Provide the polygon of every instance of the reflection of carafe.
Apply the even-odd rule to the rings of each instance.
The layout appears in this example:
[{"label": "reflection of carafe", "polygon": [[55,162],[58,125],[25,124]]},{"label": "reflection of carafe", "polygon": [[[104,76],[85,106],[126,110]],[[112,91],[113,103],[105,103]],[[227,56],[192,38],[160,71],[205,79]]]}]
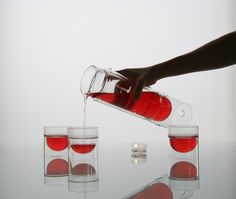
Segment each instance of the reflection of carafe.
[{"label": "reflection of carafe", "polygon": [[151,182],[142,187],[125,197],[122,198],[124,199],[173,199],[175,198],[170,187],[168,185],[168,180],[167,173],[166,175]]},{"label": "reflection of carafe", "polygon": [[172,124],[187,124],[190,122],[192,115],[192,109],[190,105],[184,103],[170,97],[161,95],[157,92],[153,91],[145,86],[140,97],[135,103],[133,100],[133,95],[132,93],[133,83],[129,80],[120,74],[111,70],[101,69],[95,66],[90,66],[84,73],[80,85],[82,94],[86,97],[90,97],[97,101],[105,104],[119,109],[135,115],[148,120],[158,125],[166,127]]},{"label": "reflection of carafe", "polygon": [[189,188],[193,188],[191,183],[190,181],[186,181],[184,185],[186,186],[184,187],[180,187],[183,189],[179,190],[179,189],[176,190],[173,184],[170,184],[169,179],[167,174],[149,183],[142,187],[125,197],[122,198],[125,199],[186,199],[191,197],[196,189],[193,189],[189,190]]}]

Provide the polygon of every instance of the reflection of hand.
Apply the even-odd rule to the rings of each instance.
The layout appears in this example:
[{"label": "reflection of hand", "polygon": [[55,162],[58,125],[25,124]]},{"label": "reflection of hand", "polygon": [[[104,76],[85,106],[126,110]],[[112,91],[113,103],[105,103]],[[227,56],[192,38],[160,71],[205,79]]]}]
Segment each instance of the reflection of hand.
[{"label": "reflection of hand", "polygon": [[155,74],[156,67],[145,67],[143,68],[135,68],[125,69],[117,71],[117,72],[121,74],[130,80],[131,80],[132,84],[132,88],[134,96],[134,100],[137,100],[140,96],[143,88],[147,86],[149,86],[155,84],[158,79],[159,79],[157,74]]}]

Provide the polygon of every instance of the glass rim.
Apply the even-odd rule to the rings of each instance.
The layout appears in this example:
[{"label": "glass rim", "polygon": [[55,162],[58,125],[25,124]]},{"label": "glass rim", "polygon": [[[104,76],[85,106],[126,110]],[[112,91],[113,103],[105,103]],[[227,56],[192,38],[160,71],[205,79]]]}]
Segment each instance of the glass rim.
[{"label": "glass rim", "polygon": [[[103,71],[106,77],[106,75],[107,75],[105,70],[100,68],[95,65],[90,65],[90,66],[86,68],[87,69],[83,72],[80,82],[80,90],[83,96],[85,96],[89,94],[90,94],[91,89],[93,86],[96,79],[97,75],[99,72],[99,71]],[[92,71],[91,80],[90,78],[89,86],[85,88],[83,88],[86,76],[86,73],[87,75],[89,71]],[[105,78],[101,86],[101,88],[99,92],[102,90],[105,85]],[[84,91],[85,89],[85,93]]]},{"label": "glass rim", "polygon": [[58,135],[56,134],[60,135],[63,134],[61,135],[66,135],[68,131],[68,129],[72,126],[60,125],[62,126],[58,125],[59,126],[54,125],[56,126],[44,126],[43,131],[45,136],[46,135],[55,135],[53,134]]},{"label": "glass rim", "polygon": [[94,126],[78,126],[76,127],[72,127],[68,129],[68,138],[71,139],[89,139],[98,138],[98,127]]},{"label": "glass rim", "polygon": [[147,143],[143,142],[131,142],[131,146],[134,145],[138,144],[137,145],[147,146]]},{"label": "glass rim", "polygon": [[195,125],[171,125],[169,126],[168,127],[168,136],[171,137],[171,136],[178,137],[187,137],[198,136],[199,134],[199,126]]},{"label": "glass rim", "polygon": [[53,126],[44,126],[44,129],[49,128],[70,128],[72,126],[67,125],[69,126],[65,125],[57,125],[59,126],[55,125],[51,125]]},{"label": "glass rim", "polygon": [[199,126],[197,125],[170,125],[169,124],[168,129],[170,128],[174,128],[178,129],[183,128],[183,129],[192,128],[197,128],[198,130]]},{"label": "glass rim", "polygon": [[68,131],[71,130],[75,130],[88,129],[96,129],[97,131],[98,127],[94,126],[76,126],[74,127],[70,127],[69,126]]}]

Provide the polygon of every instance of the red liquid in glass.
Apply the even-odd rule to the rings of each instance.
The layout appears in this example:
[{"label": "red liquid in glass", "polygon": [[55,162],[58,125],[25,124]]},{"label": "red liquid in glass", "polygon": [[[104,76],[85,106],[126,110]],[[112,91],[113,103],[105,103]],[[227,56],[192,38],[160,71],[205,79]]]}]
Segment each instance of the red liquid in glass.
[{"label": "red liquid in glass", "polygon": [[95,169],[92,165],[85,163],[80,163],[82,164],[78,164],[71,169],[72,176],[73,175],[87,176],[91,176],[96,174],[96,170]]},{"label": "red liquid in glass", "polygon": [[180,161],[182,162],[178,162],[172,166],[170,173],[170,177],[176,179],[196,179],[197,177],[197,169],[192,163],[184,161]]},{"label": "red liquid in glass", "polygon": [[65,135],[49,135],[51,136],[46,136],[46,142],[49,148],[55,151],[61,151],[67,148],[68,146],[68,137]]},{"label": "red liquid in glass", "polygon": [[61,159],[57,158],[59,159],[55,159],[48,163],[47,168],[47,175],[52,176],[56,176],[67,175],[68,173],[68,165],[67,161],[63,160],[65,159]]},{"label": "red liquid in glass", "polygon": [[132,112],[144,117],[148,119],[151,119],[157,121],[162,121],[166,119],[170,114],[172,109],[172,107],[171,103],[168,98],[161,96],[157,93],[147,91],[149,92],[142,92],[142,93],[139,99],[135,102],[132,101],[133,95],[130,93],[123,92],[119,93],[91,93],[89,96],[93,97],[121,108]]},{"label": "red liquid in glass", "polygon": [[186,153],[192,151],[196,146],[198,142],[198,137],[195,136],[191,137],[179,137],[171,136],[169,137],[170,139],[170,144],[174,150],[182,153]]},{"label": "red liquid in glass", "polygon": [[72,145],[71,146],[71,147],[74,151],[78,153],[85,154],[90,152],[95,148],[96,144],[74,144]]}]

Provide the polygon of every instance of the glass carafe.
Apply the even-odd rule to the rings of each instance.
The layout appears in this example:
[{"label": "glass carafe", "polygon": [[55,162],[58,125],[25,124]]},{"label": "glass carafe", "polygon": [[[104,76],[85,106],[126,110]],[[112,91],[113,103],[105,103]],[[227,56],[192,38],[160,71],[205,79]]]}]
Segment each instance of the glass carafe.
[{"label": "glass carafe", "polygon": [[147,120],[161,126],[166,127],[170,125],[182,124],[185,125],[190,123],[192,116],[192,110],[191,105],[182,102],[166,95],[162,95],[158,92],[154,91],[148,87],[143,88],[140,98],[136,101],[133,100],[133,95],[132,90],[133,86],[131,81],[117,72],[112,71],[112,69],[103,69],[92,65],[86,69],[82,77],[80,87],[81,91],[85,98],[89,98],[90,97],[96,101],[97,101],[115,108],[129,113]]}]

